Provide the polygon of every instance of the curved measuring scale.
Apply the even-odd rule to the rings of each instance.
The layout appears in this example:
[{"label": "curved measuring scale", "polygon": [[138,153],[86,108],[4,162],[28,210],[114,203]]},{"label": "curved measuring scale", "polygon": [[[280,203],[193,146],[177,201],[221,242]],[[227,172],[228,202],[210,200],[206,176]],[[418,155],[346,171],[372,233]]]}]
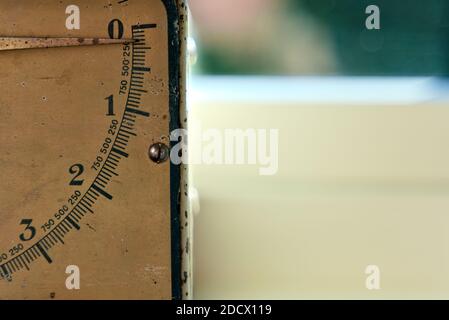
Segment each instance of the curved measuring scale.
[{"label": "curved measuring scale", "polygon": [[110,1],[78,1],[77,6],[61,1],[38,0],[38,5],[0,3],[0,53],[2,92],[0,99],[0,144],[3,156],[0,156],[0,173],[4,178],[0,186],[0,280],[0,298],[17,299],[121,299],[168,299],[181,297],[181,253],[180,204],[179,200],[181,169],[166,159],[155,159],[148,154],[156,147],[170,148],[170,131],[180,127],[179,114],[183,85],[181,34],[177,24],[183,6],[174,1],[148,0]]}]

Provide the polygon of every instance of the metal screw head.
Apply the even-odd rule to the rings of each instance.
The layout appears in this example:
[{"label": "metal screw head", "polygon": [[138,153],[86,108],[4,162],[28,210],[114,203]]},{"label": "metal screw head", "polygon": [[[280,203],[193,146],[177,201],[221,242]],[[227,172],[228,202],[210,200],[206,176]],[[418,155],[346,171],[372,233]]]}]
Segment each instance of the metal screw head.
[{"label": "metal screw head", "polygon": [[162,143],[156,143],[152,145],[151,145],[149,149],[149,158],[154,162],[158,164],[161,163],[165,162],[169,157],[169,150],[168,146]]}]

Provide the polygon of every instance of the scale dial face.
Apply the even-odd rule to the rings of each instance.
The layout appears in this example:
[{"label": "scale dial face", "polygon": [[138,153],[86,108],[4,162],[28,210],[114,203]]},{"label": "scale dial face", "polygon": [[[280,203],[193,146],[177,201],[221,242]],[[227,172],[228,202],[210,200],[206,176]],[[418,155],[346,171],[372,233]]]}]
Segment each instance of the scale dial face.
[{"label": "scale dial face", "polygon": [[171,182],[175,178],[169,161],[157,163],[149,158],[149,148],[154,144],[169,145],[170,124],[175,115],[170,113],[170,77],[171,25],[176,25],[170,16],[173,6],[170,1],[152,0],[104,1],[0,0],[0,36],[5,37],[59,37],[131,39],[129,43],[0,51],[0,119],[0,279],[0,299],[169,299],[173,297],[172,283],[177,275],[173,275]]}]

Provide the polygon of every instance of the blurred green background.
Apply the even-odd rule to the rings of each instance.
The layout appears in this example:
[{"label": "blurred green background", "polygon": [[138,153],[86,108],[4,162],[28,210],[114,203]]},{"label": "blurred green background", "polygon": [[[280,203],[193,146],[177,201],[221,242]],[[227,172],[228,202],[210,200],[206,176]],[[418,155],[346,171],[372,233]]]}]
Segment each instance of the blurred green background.
[{"label": "blurred green background", "polygon": [[[244,0],[211,1],[207,0],[190,0],[197,42],[199,47],[200,62],[196,70],[203,74],[282,75],[384,75],[388,76],[423,75],[446,76],[449,72],[449,50],[448,46],[449,30],[449,2],[445,0],[404,0]],[[376,4],[381,10],[381,30],[366,30],[365,21],[368,16],[365,12],[366,6]]]},{"label": "blurred green background", "polygon": [[[257,167],[251,165],[233,166],[197,164],[190,166],[190,185],[198,189],[201,211],[194,219],[194,297],[201,299],[447,299],[449,295],[449,152],[447,146],[449,139],[449,80],[435,77],[448,75],[448,0],[301,0],[190,0],[194,30],[199,52],[196,76],[192,77],[189,89],[189,125],[222,131],[228,128],[273,128],[279,130],[279,172],[273,176],[258,176]],[[367,290],[365,267],[376,264],[381,270],[381,290]],[[380,7],[381,29],[368,31],[365,26],[367,6],[373,4]],[[190,139],[189,153],[199,155],[203,143],[198,139]]]}]

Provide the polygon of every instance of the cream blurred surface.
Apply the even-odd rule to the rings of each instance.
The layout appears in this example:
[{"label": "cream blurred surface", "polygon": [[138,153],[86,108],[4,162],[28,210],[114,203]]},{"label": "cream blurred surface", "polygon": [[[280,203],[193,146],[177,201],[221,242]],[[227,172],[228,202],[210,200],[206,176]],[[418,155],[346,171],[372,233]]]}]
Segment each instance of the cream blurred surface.
[{"label": "cream blurred surface", "polygon": [[[273,176],[258,176],[258,166],[192,165],[193,181],[200,194],[201,212],[195,219],[195,252],[194,281],[195,299],[334,299],[449,298],[449,113],[446,82],[431,78],[213,78],[193,78],[190,107],[190,124],[201,123],[203,128],[279,128],[279,172]],[[367,290],[365,267],[376,264],[381,270],[381,290]],[[198,152],[200,141],[190,141],[192,152]]]}]

